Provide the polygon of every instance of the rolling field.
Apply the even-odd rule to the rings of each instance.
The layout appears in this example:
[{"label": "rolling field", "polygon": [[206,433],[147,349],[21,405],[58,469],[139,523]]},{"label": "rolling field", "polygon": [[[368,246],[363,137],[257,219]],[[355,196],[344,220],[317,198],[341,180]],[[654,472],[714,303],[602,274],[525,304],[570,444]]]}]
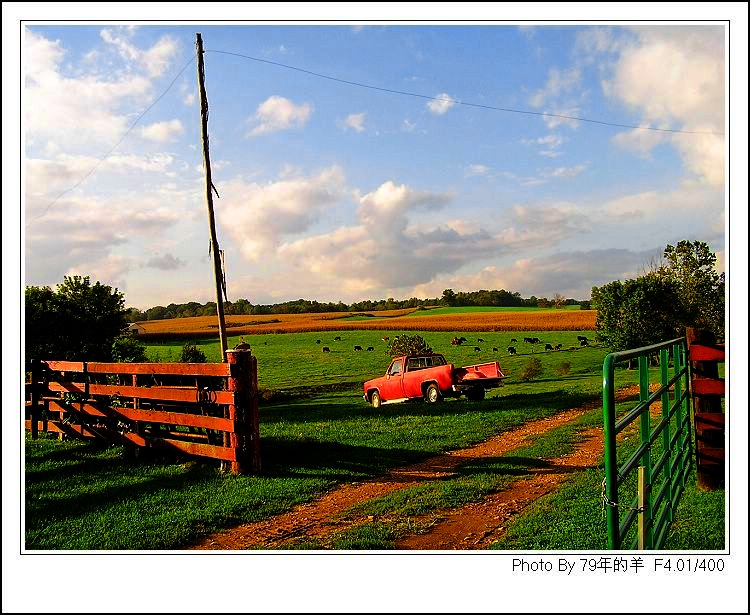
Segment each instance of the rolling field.
[{"label": "rolling field", "polygon": [[[244,335],[317,332],[347,331],[367,329],[381,331],[387,336],[387,331],[481,332],[588,331],[595,331],[596,311],[546,308],[530,308],[525,310],[498,308],[440,308],[433,310],[402,310],[365,312],[302,314],[284,314],[257,316],[227,316],[225,319],[228,335]],[[142,334],[143,339],[164,338],[186,339],[193,337],[218,336],[218,325],[216,316],[199,317],[149,321],[140,322],[146,331]]]}]

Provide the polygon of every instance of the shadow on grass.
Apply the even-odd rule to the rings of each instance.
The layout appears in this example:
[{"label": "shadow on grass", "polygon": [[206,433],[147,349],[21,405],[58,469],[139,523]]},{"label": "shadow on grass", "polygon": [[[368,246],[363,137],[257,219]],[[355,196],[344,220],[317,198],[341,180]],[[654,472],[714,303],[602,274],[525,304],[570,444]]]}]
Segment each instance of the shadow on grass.
[{"label": "shadow on grass", "polygon": [[421,400],[415,400],[402,403],[385,405],[378,409],[374,409],[363,401],[358,402],[332,398],[328,404],[322,398],[315,401],[267,404],[261,407],[261,423],[288,422],[310,422],[344,420],[378,417],[389,418],[415,416],[429,416],[436,417],[487,412],[517,411],[532,408],[540,408],[563,411],[600,398],[596,395],[559,390],[549,392],[512,394],[499,397],[491,397],[479,402],[460,399],[449,399],[437,404],[428,404]]}]

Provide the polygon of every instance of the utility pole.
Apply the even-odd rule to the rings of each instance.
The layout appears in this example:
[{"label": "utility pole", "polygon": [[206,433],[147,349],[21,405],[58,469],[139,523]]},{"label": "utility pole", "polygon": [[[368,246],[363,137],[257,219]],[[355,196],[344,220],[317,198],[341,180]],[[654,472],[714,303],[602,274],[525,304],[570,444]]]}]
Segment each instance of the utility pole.
[{"label": "utility pole", "polygon": [[196,40],[198,71],[198,81],[200,97],[200,109],[201,117],[203,158],[205,173],[205,188],[208,210],[211,253],[213,257],[216,291],[216,299],[221,348],[222,361],[226,363],[227,339],[222,292],[224,288],[224,277],[222,271],[221,255],[218,244],[213,207],[212,192],[213,186],[212,182],[209,149],[209,140],[207,127],[208,117],[208,106],[204,80],[203,44],[201,34],[196,32]]}]

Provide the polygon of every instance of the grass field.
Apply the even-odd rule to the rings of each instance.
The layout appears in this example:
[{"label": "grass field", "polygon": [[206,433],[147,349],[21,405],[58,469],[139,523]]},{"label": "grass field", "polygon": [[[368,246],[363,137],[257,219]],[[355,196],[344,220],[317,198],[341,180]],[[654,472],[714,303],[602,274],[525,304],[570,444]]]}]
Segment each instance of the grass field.
[{"label": "grass field", "polygon": [[[214,462],[185,458],[147,456],[138,460],[127,458],[121,447],[102,447],[89,442],[26,439],[26,549],[75,550],[178,549],[211,532],[245,522],[260,520],[315,498],[337,484],[378,476],[388,469],[423,459],[437,453],[470,445],[528,422],[601,397],[601,366],[608,349],[594,345],[584,348],[577,345],[579,333],[594,338],[589,330],[552,331],[540,329],[521,332],[490,331],[472,333],[462,329],[420,332],[431,346],[458,366],[498,359],[509,376],[505,386],[491,391],[485,401],[448,400],[437,406],[414,403],[389,406],[376,411],[362,400],[361,382],[384,372],[389,362],[382,336],[394,337],[405,329],[395,328],[252,335],[246,338],[259,361],[260,388],[273,393],[261,401],[261,443],[264,472],[258,476],[221,475]],[[464,467],[455,481],[369,504],[387,510],[392,522],[377,521],[321,545],[301,544],[294,548],[393,548],[393,541],[416,522],[411,517],[419,511],[457,505],[478,499],[540,463],[537,459],[570,448],[585,425],[601,423],[600,411],[595,411],[568,429],[550,433],[514,459],[494,459]],[[540,539],[540,531],[551,518],[562,518],[577,531],[576,549],[602,549],[603,526],[600,512],[601,468],[575,476],[570,483],[520,517],[508,531],[506,548],[520,548],[537,543],[542,548],[572,547],[563,534]],[[678,515],[670,548],[719,548],[724,529],[716,524],[717,514],[723,520],[724,492],[706,497],[692,489],[684,498],[689,511]],[[152,360],[177,360],[184,340],[150,341],[147,353]],[[532,357],[540,359],[544,372],[532,382],[521,382],[517,376]],[[218,341],[204,337],[196,340],[211,361],[219,360]],[[636,384],[637,372],[617,369],[618,387]],[[455,347],[449,342],[457,334],[469,338],[465,346]],[[512,338],[520,339],[516,356],[506,353]],[[545,343],[563,344],[563,351],[543,351]],[[699,531],[690,520],[695,511],[703,515]],[[541,344],[526,344],[522,337],[539,337]],[[230,347],[239,342],[239,336],[230,336]],[[354,344],[375,350],[353,351]]]}]

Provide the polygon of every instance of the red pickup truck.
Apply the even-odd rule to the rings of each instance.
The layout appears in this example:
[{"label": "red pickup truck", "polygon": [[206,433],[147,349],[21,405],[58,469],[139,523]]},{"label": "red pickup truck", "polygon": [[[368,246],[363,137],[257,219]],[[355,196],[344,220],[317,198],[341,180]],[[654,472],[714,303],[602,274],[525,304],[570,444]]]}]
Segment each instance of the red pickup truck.
[{"label": "red pickup truck", "polygon": [[364,399],[376,409],[382,404],[421,398],[430,403],[440,402],[444,397],[458,397],[464,393],[469,400],[483,400],[487,389],[500,386],[505,376],[498,362],[494,362],[457,368],[447,362],[442,354],[430,354],[398,357],[394,359],[383,377],[370,380],[364,383]]}]

